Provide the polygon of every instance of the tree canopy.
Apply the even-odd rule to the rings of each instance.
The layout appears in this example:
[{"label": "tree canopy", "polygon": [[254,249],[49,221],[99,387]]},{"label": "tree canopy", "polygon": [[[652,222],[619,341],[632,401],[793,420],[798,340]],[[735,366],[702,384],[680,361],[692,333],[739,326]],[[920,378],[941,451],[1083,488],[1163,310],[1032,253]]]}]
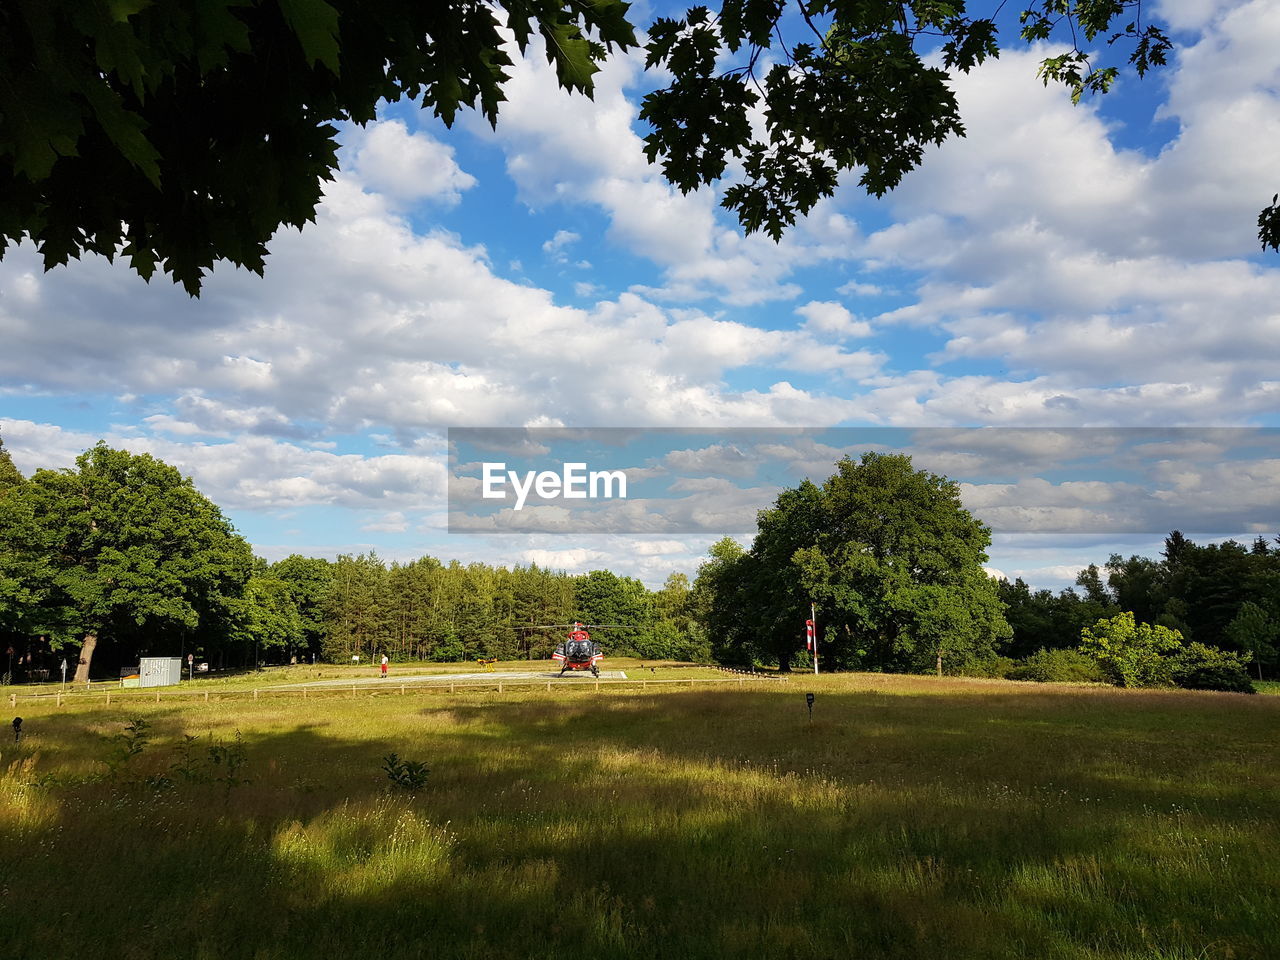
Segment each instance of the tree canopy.
[{"label": "tree canopy", "polygon": [[808,481],[779,495],[773,508],[759,513],[759,533],[745,554],[731,541],[717,543],[693,593],[711,595],[699,607],[715,640],[739,660],[775,659],[784,670],[801,649],[803,624],[813,602],[817,606],[823,662],[830,668],[943,669],[991,653],[994,644],[1010,635],[994,585],[982,568],[991,533],[961,506],[957,485],[946,478],[914,469],[908,456],[867,453],[858,462],[845,458],[821,488]]},{"label": "tree canopy", "polygon": [[24,483],[23,476],[14,464],[10,455],[4,447],[3,438],[0,436],[0,497],[7,491]]},{"label": "tree canopy", "polygon": [[148,455],[136,455],[100,444],[78,457],[74,470],[40,470],[0,501],[0,562],[9,570],[0,577],[16,584],[0,614],[11,625],[48,636],[55,649],[78,641],[83,644],[76,680],[86,680],[97,643],[126,640],[144,647],[169,633],[185,631],[194,643],[229,617],[252,567],[252,551],[213,504],[174,468]]},{"label": "tree canopy", "polygon": [[[33,238],[48,269],[87,252],[123,257],[146,279],[159,268],[197,296],[205,273],[222,259],[262,274],[269,240],[280,227],[311,223],[325,183],[337,167],[336,122],[368,123],[381,102],[412,98],[450,125],[465,106],[496,123],[514,47],[523,53],[538,36],[563,88],[589,95],[603,59],[638,45],[625,0],[199,0],[12,0],[0,9],[0,257],[11,242]],[[646,61],[669,72],[671,83],[645,97],[646,153],[682,191],[722,179],[731,158],[741,159],[746,176],[725,189],[723,201],[748,231],[763,229],[775,238],[835,188],[839,172],[858,169],[862,187],[880,196],[923,160],[925,147],[965,133],[949,79],[1000,53],[996,15],[970,17],[962,0],[796,0],[723,0],[718,13],[696,6],[679,19],[661,18],[650,26]],[[1107,91],[1123,67],[1094,64],[1079,44],[1118,45],[1136,74],[1165,63],[1172,42],[1137,0],[1037,0],[1021,17],[1021,40],[1068,39],[1071,49],[1041,62],[1040,79],[1067,85],[1074,98]],[[1280,202],[1275,199],[1257,218],[1262,246],[1280,249]],[[763,106],[763,132],[748,119],[756,106]]]}]

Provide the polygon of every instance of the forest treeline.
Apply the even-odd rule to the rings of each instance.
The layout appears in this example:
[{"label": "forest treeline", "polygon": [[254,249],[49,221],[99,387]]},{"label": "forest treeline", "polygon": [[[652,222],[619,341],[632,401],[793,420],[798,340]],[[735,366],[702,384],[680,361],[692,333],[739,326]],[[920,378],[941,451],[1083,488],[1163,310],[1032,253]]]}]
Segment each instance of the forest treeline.
[{"label": "forest treeline", "polygon": [[930,671],[1051,679],[1095,679],[1109,652],[1095,648],[1083,667],[1077,651],[1089,629],[1106,622],[1128,637],[1176,637],[1179,650],[1221,649],[1261,677],[1275,670],[1280,626],[1280,542],[1196,544],[1174,531],[1159,558],[1115,556],[1080,573],[1075,586],[1056,593],[990,577],[983,571],[991,531],[962,507],[955,482],[913,468],[909,456],[873,454],[841,461],[824,485],[804,481],[758,514],[759,531],[749,548],[728,537],[714,544],[694,580],[673,572],[660,590],[605,570],[575,575],[538,566],[447,562],[431,557],[389,564],[372,553],[327,559],[294,555],[271,564],[256,556],[219,510],[169,464],[99,444],[66,470],[40,470],[27,479],[14,468],[0,440],[0,636],[20,679],[67,657],[81,675],[109,676],[145,655],[195,656],[219,668],[317,658],[338,663],[387,655],[395,660],[546,659],[572,621],[618,625],[593,631],[609,655],[782,667],[806,661],[804,622],[816,610],[818,645],[825,669]]},{"label": "forest treeline", "polygon": [[387,655],[396,660],[546,659],[567,631],[557,625],[579,621],[615,625],[594,632],[612,655],[707,661],[711,654],[704,630],[691,617],[689,580],[674,572],[659,591],[604,570],[575,576],[537,566],[446,563],[431,557],[389,565],[372,553],[329,560],[295,555],[271,564],[257,556],[217,508],[174,468],[152,457],[99,445],[81,455],[71,470],[39,470],[29,479],[17,471],[0,440],[0,637],[20,674],[52,669],[65,655],[82,677],[136,665],[139,656],[194,656],[218,668],[318,658],[336,662]]}]

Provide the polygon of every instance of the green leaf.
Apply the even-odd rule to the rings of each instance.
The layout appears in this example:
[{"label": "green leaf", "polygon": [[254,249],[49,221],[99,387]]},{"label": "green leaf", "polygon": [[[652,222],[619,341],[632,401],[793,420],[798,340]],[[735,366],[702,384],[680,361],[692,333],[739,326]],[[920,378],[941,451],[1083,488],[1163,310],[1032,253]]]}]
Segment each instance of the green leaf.
[{"label": "green leaf", "polygon": [[95,118],[126,160],[141,171],[154,186],[160,186],[159,153],[143,132],[145,124],[141,117],[125,109],[119,95],[103,82],[91,82],[84,93],[93,109]]},{"label": "green leaf", "polygon": [[312,66],[320,62],[335,75],[339,74],[340,63],[338,37],[339,12],[323,0],[277,0],[282,13],[302,46],[304,55]]},{"label": "green leaf", "polygon": [[543,24],[541,31],[547,46],[547,57],[555,66],[559,83],[564,88],[589,94],[593,88],[593,76],[600,69],[593,57],[592,46],[576,25],[565,23],[556,23],[552,25]]}]

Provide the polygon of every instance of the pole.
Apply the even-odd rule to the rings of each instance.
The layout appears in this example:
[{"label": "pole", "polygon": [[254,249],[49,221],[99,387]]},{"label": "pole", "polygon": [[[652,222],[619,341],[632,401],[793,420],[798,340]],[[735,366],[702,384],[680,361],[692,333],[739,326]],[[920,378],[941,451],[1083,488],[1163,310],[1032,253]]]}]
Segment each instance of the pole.
[{"label": "pole", "polygon": [[813,669],[816,676],[819,673],[818,660],[818,640],[816,616],[816,606],[811,601],[811,619],[813,623],[813,651]]}]

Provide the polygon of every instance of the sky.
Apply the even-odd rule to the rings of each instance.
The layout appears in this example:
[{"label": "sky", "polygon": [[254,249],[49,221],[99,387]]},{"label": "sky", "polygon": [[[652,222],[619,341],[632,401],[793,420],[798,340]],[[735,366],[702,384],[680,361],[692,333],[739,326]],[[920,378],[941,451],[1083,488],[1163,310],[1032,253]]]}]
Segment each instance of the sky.
[{"label": "sky", "polygon": [[[448,533],[448,429],[466,427],[695,428],[708,434],[744,427],[1041,428],[1041,438],[1069,428],[1280,427],[1280,255],[1259,250],[1254,221],[1280,185],[1280,4],[1173,0],[1155,6],[1178,46],[1169,66],[1140,79],[1127,74],[1109,96],[1073,106],[1065,90],[1040,85],[1035,66],[1052,48],[1029,49],[1008,35],[1001,58],[954,82],[968,136],[945,143],[883,200],[861,194],[853,177],[777,243],[742,231],[718,203],[723,185],[681,196],[643,156],[639,100],[662,79],[644,70],[642,54],[615,57],[598,76],[594,101],[561,92],[538,51],[516,64],[496,130],[467,114],[451,130],[410,103],[389,104],[373,125],[342,129],[341,167],[311,227],[275,236],[264,279],[223,264],[194,301],[164,278],[146,284],[121,264],[90,257],[45,274],[31,244],[11,249],[0,264],[0,435],[21,470],[66,466],[97,440],[158,456],[191,476],[265,558],[374,551],[392,561],[424,555],[508,565],[535,562],[575,572],[606,568],[658,585],[673,570],[693,575],[716,531]],[[990,567],[1055,590],[1112,552],[1156,554],[1165,531],[1120,525],[1110,532],[996,530]],[[1147,498],[1175,490],[1190,514],[1198,503],[1237,497],[1256,511],[1208,537],[1280,532],[1280,456],[1260,454],[1228,484],[1203,457],[1185,470],[1167,450],[1147,474]],[[970,490],[967,502],[978,516],[1002,504]],[[835,449],[830,464],[811,459],[815,481],[834,471]],[[649,23],[654,8],[634,6],[634,20]],[[760,484],[760,508],[777,492]]]}]

